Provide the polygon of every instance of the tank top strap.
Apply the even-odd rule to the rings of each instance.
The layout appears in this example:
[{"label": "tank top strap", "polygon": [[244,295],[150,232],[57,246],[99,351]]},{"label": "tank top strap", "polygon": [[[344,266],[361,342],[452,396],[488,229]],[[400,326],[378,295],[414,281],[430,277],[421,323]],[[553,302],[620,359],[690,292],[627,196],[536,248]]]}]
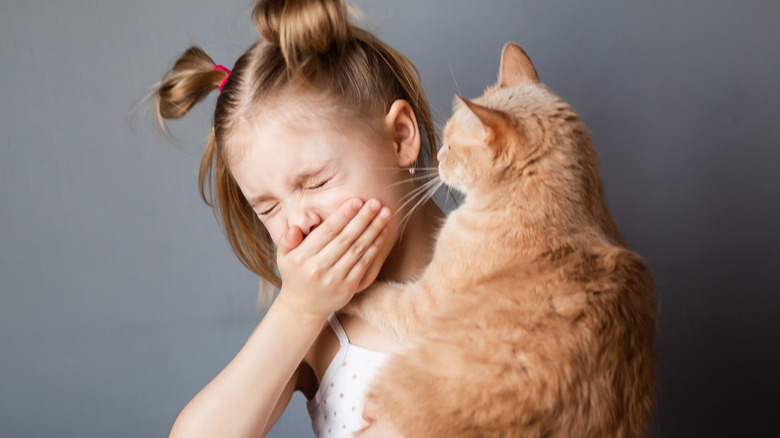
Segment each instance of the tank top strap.
[{"label": "tank top strap", "polygon": [[346,334],[346,333],[338,320],[335,313],[332,313],[328,318],[328,322],[339,341],[341,349],[345,347],[350,343]]}]

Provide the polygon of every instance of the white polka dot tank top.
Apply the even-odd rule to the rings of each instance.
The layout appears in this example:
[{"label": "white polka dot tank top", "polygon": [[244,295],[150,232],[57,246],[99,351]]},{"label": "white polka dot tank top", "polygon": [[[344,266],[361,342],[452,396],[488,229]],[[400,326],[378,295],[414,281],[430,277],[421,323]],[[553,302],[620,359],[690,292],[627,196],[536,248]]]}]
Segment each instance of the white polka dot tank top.
[{"label": "white polka dot tank top", "polygon": [[362,415],[367,387],[372,381],[376,373],[385,363],[390,354],[364,348],[351,344],[334,313],[327,320],[340,342],[340,348],[326,370],[315,396],[306,404],[315,434],[319,438],[335,438],[352,437],[354,433],[367,425]]}]

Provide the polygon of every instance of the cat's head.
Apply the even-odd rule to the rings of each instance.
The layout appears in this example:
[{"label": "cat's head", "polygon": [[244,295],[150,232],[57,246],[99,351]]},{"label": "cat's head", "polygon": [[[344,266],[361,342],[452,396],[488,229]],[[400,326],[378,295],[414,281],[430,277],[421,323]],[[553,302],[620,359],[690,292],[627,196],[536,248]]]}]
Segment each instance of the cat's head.
[{"label": "cat's head", "polygon": [[590,145],[587,130],[574,110],[541,82],[535,68],[526,53],[517,44],[507,43],[502,53],[498,82],[472,101],[456,97],[453,115],[447,123],[443,133],[443,144],[439,154],[439,173],[441,180],[450,186],[467,194],[481,190],[497,191],[502,187],[515,187],[541,181],[545,187],[558,184],[562,188],[599,184],[595,153]]}]

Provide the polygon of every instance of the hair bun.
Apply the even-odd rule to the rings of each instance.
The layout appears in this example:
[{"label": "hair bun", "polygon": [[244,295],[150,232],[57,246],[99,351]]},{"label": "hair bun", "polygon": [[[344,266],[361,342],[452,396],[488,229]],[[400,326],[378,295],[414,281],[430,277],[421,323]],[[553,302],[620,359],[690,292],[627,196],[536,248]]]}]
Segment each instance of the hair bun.
[{"label": "hair bun", "polygon": [[312,55],[327,53],[334,44],[343,45],[352,38],[352,28],[349,23],[346,4],[340,0],[259,0],[252,13],[254,24],[264,40],[280,48],[289,65],[294,66],[300,64]]}]

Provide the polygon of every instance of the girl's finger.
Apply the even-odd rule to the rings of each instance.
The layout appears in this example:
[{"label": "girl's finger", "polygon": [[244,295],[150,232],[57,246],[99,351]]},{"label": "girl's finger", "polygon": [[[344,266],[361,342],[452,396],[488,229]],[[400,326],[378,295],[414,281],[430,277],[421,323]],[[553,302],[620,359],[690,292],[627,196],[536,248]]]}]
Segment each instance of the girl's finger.
[{"label": "girl's finger", "polygon": [[387,228],[383,228],[371,244],[360,257],[351,267],[346,276],[345,282],[353,284],[358,284],[358,290],[361,290],[370,284],[359,284],[359,283],[365,274],[369,266],[379,252],[387,236],[388,232]]},{"label": "girl's finger", "polygon": [[303,240],[303,236],[302,232],[300,228],[296,226],[292,226],[284,235],[278,245],[278,252],[283,255],[298,247]]},{"label": "girl's finger", "polygon": [[328,244],[316,257],[322,266],[334,267],[338,264],[348,264],[340,272],[346,275],[349,269],[371,243],[389,218],[389,210],[385,208],[386,214],[380,220],[381,204],[377,199],[372,199],[366,203],[360,211],[344,228],[341,233]]},{"label": "girl's finger", "polygon": [[364,203],[361,199],[354,198],[342,204],[336,212],[332,214],[309,234],[300,246],[301,251],[311,254],[317,254],[337,236],[341,233],[344,228],[355,216],[361,209]]}]

